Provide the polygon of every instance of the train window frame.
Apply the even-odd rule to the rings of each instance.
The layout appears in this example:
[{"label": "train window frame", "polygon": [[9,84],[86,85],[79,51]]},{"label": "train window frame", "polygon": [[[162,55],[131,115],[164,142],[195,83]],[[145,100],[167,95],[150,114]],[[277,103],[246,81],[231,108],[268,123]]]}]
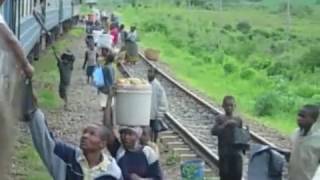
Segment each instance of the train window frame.
[{"label": "train window frame", "polygon": [[24,12],[24,16],[22,17],[27,17],[29,12],[29,1],[27,0],[23,0],[25,1],[24,6],[24,10],[25,8]]},{"label": "train window frame", "polygon": [[20,17],[24,17],[24,0],[20,1],[20,6],[18,7],[20,12]]},{"label": "train window frame", "polygon": [[29,0],[29,15],[31,15],[33,10],[33,0]]}]

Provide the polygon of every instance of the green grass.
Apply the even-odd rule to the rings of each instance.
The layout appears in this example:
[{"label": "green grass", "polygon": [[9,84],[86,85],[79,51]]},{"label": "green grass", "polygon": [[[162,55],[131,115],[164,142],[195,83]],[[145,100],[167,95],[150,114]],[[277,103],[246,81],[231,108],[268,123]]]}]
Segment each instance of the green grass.
[{"label": "green grass", "polygon": [[[254,119],[276,129],[285,134],[291,133],[296,127],[296,112],[303,104],[320,101],[320,85],[318,80],[319,70],[314,74],[306,72],[299,64],[302,56],[311,47],[312,43],[301,44],[300,41],[310,42],[320,37],[318,33],[320,27],[317,19],[319,12],[319,7],[314,7],[314,13],[306,18],[298,17],[293,17],[293,21],[291,34],[296,35],[296,39],[291,40],[290,51],[282,51],[278,54],[269,51],[270,45],[277,45],[276,50],[281,49],[281,45],[286,39],[286,34],[278,29],[285,29],[285,15],[274,13],[268,9],[241,7],[228,8],[222,13],[215,11],[196,9],[191,10],[182,8],[164,6],[153,8],[138,8],[124,7],[119,10],[127,26],[134,24],[138,26],[138,30],[142,46],[155,48],[161,50],[162,61],[168,64],[178,78],[208,95],[214,101],[219,103],[225,95],[232,95],[236,97],[239,111],[250,119]],[[242,21],[248,22],[252,28],[250,33],[254,35],[252,30],[257,29],[271,34],[278,33],[281,40],[275,40],[271,38],[263,38],[251,40],[240,40],[240,38],[247,39],[247,35],[235,30],[223,34],[221,30],[227,23],[236,29],[237,23]],[[257,116],[255,107],[259,99],[270,92],[274,94],[276,102],[272,102],[272,114]],[[256,63],[270,62],[272,67],[279,62],[287,64],[279,75],[267,76],[268,69],[255,69],[253,64]],[[242,70],[250,68],[254,74],[248,79],[240,77]],[[232,65],[236,68],[230,73],[226,73],[224,68],[227,63]],[[214,48],[219,40],[221,48]],[[294,79],[289,81],[286,73]]]},{"label": "green grass", "polygon": [[83,15],[87,15],[93,12],[92,11],[89,7],[90,6],[84,5],[83,4],[80,8],[80,14]]},{"label": "green grass", "polygon": [[[171,45],[167,42],[163,41],[157,36],[148,36],[143,38],[143,45],[149,47],[154,47],[159,49],[162,51],[161,58],[162,56],[162,61],[169,65],[177,77],[193,87],[194,87],[208,95],[215,102],[222,102],[223,97],[226,95],[234,95],[237,99],[238,109],[247,117],[257,120],[272,127],[280,129],[282,132],[287,133],[291,132],[296,126],[293,122],[286,119],[294,119],[296,115],[292,115],[286,118],[286,114],[281,114],[271,117],[258,118],[251,114],[252,109],[251,108],[255,102],[252,97],[257,96],[265,90],[266,86],[254,85],[250,82],[238,79],[237,75],[226,76],[219,64],[216,64],[196,66],[192,64],[192,60],[198,58],[186,54],[185,51],[180,50]],[[264,77],[258,76],[257,79],[263,81],[267,81]],[[285,119],[286,121],[277,121]]]},{"label": "green grass", "polygon": [[50,177],[45,166],[43,165],[42,161],[35,150],[34,149],[33,145],[31,143],[31,138],[25,138],[25,141],[28,141],[28,143],[21,145],[21,150],[17,152],[16,158],[17,158],[19,162],[18,167],[19,174],[21,174],[24,176],[20,178],[22,179],[27,180],[41,180],[50,179]]},{"label": "green grass", "polygon": [[[41,107],[50,109],[58,107],[62,103],[58,95],[59,72],[58,72],[56,60],[52,53],[51,49],[44,52],[41,57],[40,60],[34,63],[35,71],[35,75],[34,79],[35,83],[39,87],[36,91],[39,97],[39,102]],[[61,53],[74,42],[71,39],[81,38],[84,32],[82,28],[74,28],[69,31],[66,39],[62,39],[55,43],[56,49],[59,55]]]}]

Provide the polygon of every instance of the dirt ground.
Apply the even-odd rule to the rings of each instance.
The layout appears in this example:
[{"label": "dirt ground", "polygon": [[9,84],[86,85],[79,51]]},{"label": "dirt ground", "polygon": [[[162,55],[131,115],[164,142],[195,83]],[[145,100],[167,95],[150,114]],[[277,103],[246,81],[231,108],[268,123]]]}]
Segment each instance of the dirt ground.
[{"label": "dirt ground", "polygon": [[[85,71],[81,69],[84,58],[85,46],[83,39],[80,39],[70,47],[71,51],[76,55],[76,60],[73,71],[71,85],[69,91],[69,100],[70,102],[69,111],[65,111],[62,106],[56,109],[42,109],[46,115],[49,128],[57,137],[73,144],[78,144],[82,130],[87,124],[94,123],[101,123],[102,117],[102,112],[99,103],[99,97],[95,88],[87,84],[86,81]],[[172,159],[165,148],[160,145],[161,157],[161,163],[164,171],[165,179],[171,180],[178,179],[179,173],[179,163],[170,163],[174,165],[166,165],[168,159]],[[25,147],[24,143],[31,143],[25,141],[30,141],[30,135],[25,125],[21,123],[18,126],[19,133],[17,142],[15,145],[15,149],[20,149]],[[13,179],[26,179],[28,175],[22,173],[24,167],[15,167],[20,165],[19,160],[14,157],[14,162],[12,165],[11,175],[14,176]]]}]

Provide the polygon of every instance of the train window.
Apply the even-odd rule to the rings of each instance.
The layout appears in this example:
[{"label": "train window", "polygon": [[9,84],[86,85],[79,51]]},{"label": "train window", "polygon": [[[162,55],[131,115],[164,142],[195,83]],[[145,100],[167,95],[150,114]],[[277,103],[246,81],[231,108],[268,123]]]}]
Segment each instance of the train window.
[{"label": "train window", "polygon": [[24,0],[20,2],[20,13],[22,14],[20,14],[22,18],[24,15]]},{"label": "train window", "polygon": [[30,2],[29,7],[29,15],[31,15],[33,10],[33,0],[29,0],[29,4]]},{"label": "train window", "polygon": [[27,0],[23,0],[25,1],[24,8],[25,8],[24,13],[24,17],[28,15],[29,11],[29,1]]}]

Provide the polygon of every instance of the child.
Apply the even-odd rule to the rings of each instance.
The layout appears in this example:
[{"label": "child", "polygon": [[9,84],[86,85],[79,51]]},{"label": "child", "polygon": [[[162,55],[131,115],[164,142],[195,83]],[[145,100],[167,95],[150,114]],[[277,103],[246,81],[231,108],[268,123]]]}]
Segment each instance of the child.
[{"label": "child", "polygon": [[83,71],[86,67],[87,83],[89,84],[90,82],[90,78],[92,81],[92,78],[93,72],[97,64],[98,54],[93,44],[91,43],[89,44],[89,48],[85,53],[85,59],[82,69],[83,67]]},{"label": "child", "polygon": [[319,106],[315,105],[305,105],[299,110],[297,117],[297,122],[299,129],[295,133],[292,139],[293,141],[293,145],[290,157],[289,166],[289,180],[311,180],[316,173],[317,169],[320,165],[320,140],[319,142],[320,136],[320,119]]},{"label": "child", "polygon": [[218,142],[219,164],[220,176],[221,180],[242,180],[242,171],[243,161],[242,156],[243,150],[234,147],[233,144],[234,139],[233,137],[235,128],[242,128],[242,121],[239,117],[235,117],[233,113],[236,105],[235,100],[233,96],[225,96],[223,100],[223,106],[225,114],[217,116],[215,124],[211,132],[213,135],[218,136]]},{"label": "child", "polygon": [[67,49],[66,52],[61,55],[60,59],[57,64],[60,74],[59,93],[60,97],[63,99],[65,104],[64,105],[65,110],[69,109],[68,108],[68,100],[67,96],[68,88],[70,84],[73,67],[73,64],[75,60],[75,56],[73,55],[69,49]]},{"label": "child", "polygon": [[143,130],[142,135],[140,139],[141,144],[144,146],[148,146],[152,148],[157,154],[159,157],[159,149],[156,143],[152,142],[151,139],[151,134],[152,132],[150,127],[144,127]]}]

